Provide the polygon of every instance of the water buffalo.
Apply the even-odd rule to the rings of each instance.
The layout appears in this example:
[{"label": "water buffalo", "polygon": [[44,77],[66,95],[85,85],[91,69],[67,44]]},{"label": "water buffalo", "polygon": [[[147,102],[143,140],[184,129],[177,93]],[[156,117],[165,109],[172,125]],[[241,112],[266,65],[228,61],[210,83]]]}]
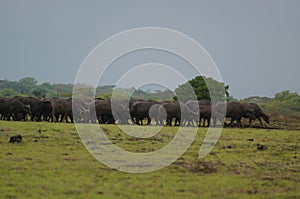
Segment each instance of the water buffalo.
[{"label": "water buffalo", "polygon": [[88,123],[91,119],[90,111],[91,105],[91,104],[95,102],[87,99],[76,98],[72,98],[72,106],[73,116],[76,121],[77,122],[81,122]]},{"label": "water buffalo", "polygon": [[158,102],[153,100],[148,100],[150,101],[136,101],[132,103],[130,110],[130,114],[133,122],[138,125],[143,125],[143,119],[146,118],[148,119],[147,125],[149,125],[151,123],[151,119],[149,115],[149,111],[152,105],[157,104],[158,104]]},{"label": "water buffalo", "polygon": [[[241,119],[242,117],[255,119],[255,113],[253,107],[250,107],[245,104],[237,102],[227,102],[226,105],[226,117],[231,119],[229,126],[231,126],[235,120],[237,123],[238,127],[242,127]],[[224,109],[224,102],[219,102],[221,103],[217,103],[215,107],[215,110],[220,113],[225,112]],[[225,122],[224,124],[227,126],[227,125]]]},{"label": "water buffalo", "polygon": [[31,121],[41,121],[42,116],[44,116],[44,120],[48,120],[45,118],[48,117],[51,113],[51,102],[48,100],[39,100],[38,98],[30,97],[23,97],[17,96],[12,99],[17,99],[26,105],[30,105],[31,112],[30,117]]},{"label": "water buffalo", "polygon": [[19,99],[9,98],[1,98],[0,103],[0,108],[1,118],[9,121],[12,119],[16,121],[21,121],[21,120],[25,121],[27,117],[27,114],[31,114],[30,105],[22,103]]},{"label": "water buffalo", "polygon": [[96,114],[98,121],[99,124],[106,124],[104,123],[110,124],[114,124],[115,122],[114,118],[113,117],[111,105],[111,101],[110,100],[106,100],[98,99],[96,100],[95,101],[95,108]]},{"label": "water buffalo", "polygon": [[129,101],[127,100],[112,100],[111,102],[113,117],[114,115],[114,119],[118,121],[118,124],[129,124],[128,122],[130,118],[129,107]]},{"label": "water buffalo", "polygon": [[266,114],[264,112],[257,104],[253,103],[244,103],[244,106],[246,106],[254,110],[255,116],[255,118],[251,118],[250,116],[249,121],[249,125],[250,127],[253,119],[258,119],[262,127],[264,127],[265,126],[261,119],[262,118],[263,118],[265,122],[269,124],[269,116]]},{"label": "water buffalo", "polygon": [[152,119],[156,122],[156,126],[157,125],[163,126],[167,120],[167,114],[163,106],[165,104],[171,103],[174,101],[168,101],[164,100],[166,101],[162,101],[157,104],[152,105],[149,111],[149,115],[151,119]]},{"label": "water buffalo", "polygon": [[200,128],[201,124],[201,120],[202,122],[202,127],[204,127],[207,122],[207,126],[210,126],[210,124],[212,113],[212,107],[213,109],[212,105],[199,105],[200,112],[199,125]]},{"label": "water buffalo", "polygon": [[211,108],[212,110],[211,102],[208,100],[203,99],[201,100],[195,101],[197,100],[191,100],[186,103],[187,106],[192,110],[198,110],[200,111],[200,115],[198,123],[199,128],[201,125],[201,120],[202,122],[202,126],[206,126],[205,125],[206,120],[209,127],[210,123],[211,117]]},{"label": "water buffalo", "polygon": [[152,120],[156,122],[154,123],[158,126],[159,125],[163,126],[164,124],[165,119],[166,121],[166,113],[162,111],[160,114],[161,103],[157,103],[159,104],[155,104],[150,107],[149,112],[149,116],[151,119]]},{"label": "water buffalo", "polygon": [[[159,107],[159,115],[163,113],[164,115],[166,112],[167,117],[166,121],[167,123],[166,125],[172,126],[173,117],[174,119],[175,117],[175,121],[174,125],[180,125],[184,126],[187,121],[189,123],[186,125],[190,126],[193,125],[193,121],[197,121],[199,117],[199,113],[194,111],[189,108],[186,104],[179,102],[175,101],[177,102],[169,102],[161,104],[162,106]],[[162,118],[160,115],[159,118]]]},{"label": "water buffalo", "polygon": [[72,100],[71,98],[65,99],[53,98],[49,101],[51,101],[52,115],[54,123],[55,122],[62,122],[64,119],[67,123],[68,121],[68,116],[73,124],[73,119],[72,104]]}]

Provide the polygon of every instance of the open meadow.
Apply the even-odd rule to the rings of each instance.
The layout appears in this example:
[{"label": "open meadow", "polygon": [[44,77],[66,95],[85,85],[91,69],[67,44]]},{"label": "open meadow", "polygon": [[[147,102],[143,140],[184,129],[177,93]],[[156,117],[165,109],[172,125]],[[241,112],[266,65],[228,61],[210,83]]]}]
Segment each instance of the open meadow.
[{"label": "open meadow", "polygon": [[[203,139],[206,133],[207,128],[200,128],[192,145],[184,155],[167,167],[154,172],[139,174],[131,174],[111,169],[95,159],[83,145],[76,131],[74,124],[37,122],[14,122],[0,121],[0,198],[119,198],[296,198],[300,198],[300,130],[280,130],[245,128],[225,128],[217,144],[208,156],[202,159],[198,159],[198,153]],[[102,125],[108,137],[117,145],[127,150],[135,152],[144,152],[156,150],[171,140],[176,132],[177,127],[164,127],[160,133],[148,139],[139,139],[131,137],[121,132],[117,125]],[[9,143],[10,136],[18,134],[22,135],[23,139],[22,143]],[[267,146],[259,149],[256,144]]]}]

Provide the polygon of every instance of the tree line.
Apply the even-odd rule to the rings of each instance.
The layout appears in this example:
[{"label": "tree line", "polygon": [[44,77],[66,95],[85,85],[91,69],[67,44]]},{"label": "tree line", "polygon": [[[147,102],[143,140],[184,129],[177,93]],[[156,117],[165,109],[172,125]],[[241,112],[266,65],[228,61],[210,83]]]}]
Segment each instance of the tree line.
[{"label": "tree line", "polygon": [[[28,96],[40,98],[44,98],[46,97],[50,98],[55,97],[59,98],[70,97],[72,96],[73,84],[53,84],[48,82],[40,83],[33,77],[26,77],[16,81],[0,80],[0,97]],[[114,92],[114,96],[119,99],[127,98],[127,96],[132,96],[132,98],[141,99],[149,99],[161,101],[162,100],[172,100],[176,97],[173,91],[169,90],[145,90],[134,88],[117,88],[112,85],[107,85],[103,86],[96,87],[96,97],[100,97],[106,99],[110,99],[112,95],[112,92]],[[211,90],[224,90],[225,87],[227,96],[229,96],[228,91],[229,86],[224,86],[224,84],[214,80],[211,78],[207,78],[200,76],[198,76],[193,79],[183,84],[178,86],[175,90],[176,94],[182,98],[181,100],[187,102],[191,97],[191,88],[188,84],[192,86],[198,99],[205,99],[210,100],[210,95],[213,94],[209,92],[206,82],[208,82],[214,88]],[[94,88],[85,85],[83,88],[85,90],[79,91],[88,94],[93,94]]]}]

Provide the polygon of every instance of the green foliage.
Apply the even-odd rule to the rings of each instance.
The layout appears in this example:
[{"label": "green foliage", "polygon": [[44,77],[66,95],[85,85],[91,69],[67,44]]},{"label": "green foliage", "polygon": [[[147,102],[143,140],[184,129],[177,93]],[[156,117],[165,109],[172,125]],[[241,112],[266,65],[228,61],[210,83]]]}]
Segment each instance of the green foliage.
[{"label": "green foliage", "polygon": [[18,82],[14,82],[7,80],[0,80],[0,89],[11,89],[16,91],[14,92],[19,92],[19,87]]},{"label": "green foliage", "polygon": [[111,99],[112,94],[110,93],[107,93],[103,94],[96,96],[99,97],[103,99],[107,99],[107,100]]},{"label": "green foliage", "polygon": [[7,97],[12,97],[17,95],[19,93],[15,91],[15,90],[7,88],[3,88],[5,89],[1,89],[0,92],[0,96]]},{"label": "green foliage", "polygon": [[[188,82],[187,83],[180,85],[175,90],[175,92],[177,96],[176,98],[180,101],[185,102],[192,99],[195,99],[195,95],[196,93],[196,95],[198,94],[197,98],[206,99],[210,99],[210,98],[205,90],[202,92],[206,94],[201,96],[199,95],[203,94],[199,92],[198,88],[200,88],[200,85],[197,89],[196,87],[193,91],[192,85]],[[203,88],[206,89],[208,88]],[[195,93],[194,95],[194,91]]]},{"label": "green foliage", "polygon": [[114,86],[112,85],[108,85],[104,86],[101,86],[96,88],[96,96],[99,95],[110,93],[112,93],[114,88]]},{"label": "green foliage", "polygon": [[45,82],[41,84],[37,84],[37,80],[35,78],[31,77],[27,77],[23,78],[18,81],[0,80],[0,96],[2,97],[19,96],[33,96],[41,98],[42,97],[57,97],[59,93],[65,95],[72,93],[73,88],[73,84],[52,84],[48,82]]},{"label": "green foliage", "polygon": [[273,111],[285,113],[300,112],[300,95],[295,92],[293,93],[287,90],[280,92],[275,94],[275,97],[268,102],[267,105],[268,108],[273,110]]},{"label": "green foliage", "polygon": [[274,101],[276,101],[280,102],[280,105],[284,107],[293,111],[300,111],[300,97],[296,92],[292,93],[290,91],[286,90],[276,94],[275,95]]},{"label": "green foliage", "polygon": [[37,81],[35,78],[31,77],[28,77],[20,79],[18,83],[20,88],[20,92],[23,94],[27,94],[30,95],[36,87]]},{"label": "green foliage", "polygon": [[36,89],[32,91],[32,94],[36,97],[41,98],[45,98],[46,96],[46,90],[41,88],[36,88]]},{"label": "green foliage", "polygon": [[40,86],[39,84],[39,88],[46,90],[54,90],[55,88],[56,87],[52,84],[48,82],[46,82],[42,83]]},{"label": "green foliage", "polygon": [[[225,100],[225,96],[229,98],[229,86],[217,81],[212,78],[207,78],[203,76],[198,76],[179,86],[175,90],[179,100],[185,102],[189,100],[193,99],[194,94],[192,93],[194,92],[198,100],[204,99],[209,100],[211,100],[211,97],[215,97],[213,98],[216,99],[216,103],[218,101]],[[208,87],[207,85],[209,85],[209,89]]]},{"label": "green foliage", "polygon": [[[73,84],[53,84],[46,82],[38,84],[35,78],[31,77],[27,77],[16,81],[0,80],[0,97],[23,96],[34,96],[39,98],[48,97],[71,97],[73,93]],[[140,89],[130,88],[116,88],[112,85],[99,86],[95,89],[88,85],[80,84],[76,87],[75,95],[80,93],[80,95],[89,96],[89,97],[94,96],[94,90],[95,92],[95,96],[101,97],[106,99],[110,99],[113,91],[114,91],[115,97],[119,99],[124,99],[130,97],[138,99],[151,99],[160,101],[161,100],[166,100],[171,99],[174,95],[172,91],[168,90],[163,91],[159,90],[148,92]]]}]

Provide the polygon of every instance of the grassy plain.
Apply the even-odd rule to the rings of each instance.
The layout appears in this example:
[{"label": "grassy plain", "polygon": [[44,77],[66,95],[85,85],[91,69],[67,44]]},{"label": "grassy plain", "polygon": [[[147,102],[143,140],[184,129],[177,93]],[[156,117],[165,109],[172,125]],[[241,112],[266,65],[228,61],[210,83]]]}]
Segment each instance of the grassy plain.
[{"label": "grassy plain", "polygon": [[[206,133],[207,128],[200,128],[192,145],[183,156],[169,166],[154,172],[139,174],[124,173],[110,168],[96,160],[86,149],[81,142],[73,124],[60,123],[12,122],[0,121],[0,198],[291,198],[300,198],[300,130],[280,130],[245,128],[246,129],[230,128],[225,128],[217,144],[209,155],[202,159],[198,159],[198,153],[203,139]],[[136,139],[121,132],[116,125],[102,125],[106,133],[113,142],[124,149],[136,152],[144,152],[156,150],[171,140],[176,133],[177,127],[166,127],[158,134],[148,139]],[[9,143],[9,136],[21,134],[24,140],[20,143]],[[266,145],[266,150],[258,150],[257,144]]]}]

